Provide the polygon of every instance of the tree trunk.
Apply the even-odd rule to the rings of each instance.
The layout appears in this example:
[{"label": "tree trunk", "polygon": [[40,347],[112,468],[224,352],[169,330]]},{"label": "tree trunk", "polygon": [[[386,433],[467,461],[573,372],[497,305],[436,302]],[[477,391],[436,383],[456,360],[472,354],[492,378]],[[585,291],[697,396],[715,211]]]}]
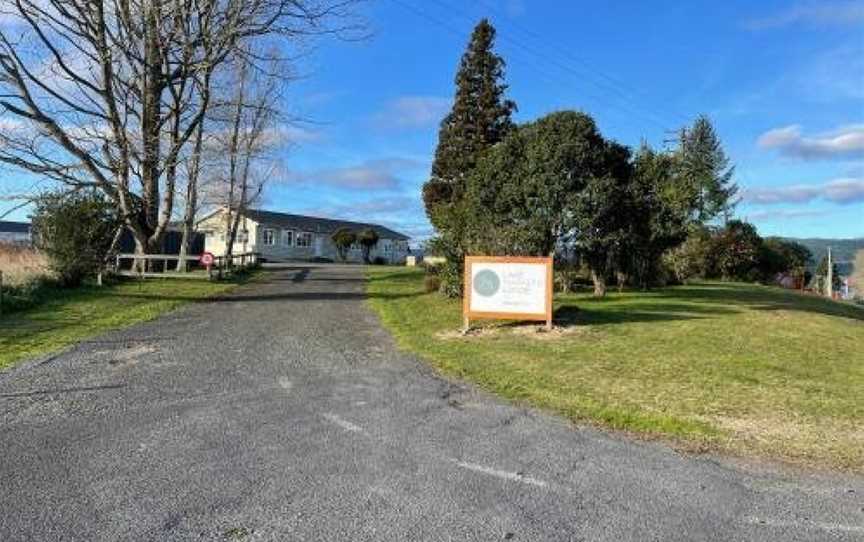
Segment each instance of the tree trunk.
[{"label": "tree trunk", "polygon": [[627,275],[620,271],[616,272],[617,288],[619,293],[623,292],[625,286],[628,279]]},{"label": "tree trunk", "polygon": [[189,172],[187,181],[186,200],[186,207],[183,220],[183,228],[177,268],[178,272],[184,272],[188,270],[188,266],[183,258],[189,254],[193,237],[198,204],[198,193],[197,186],[200,169],[200,163],[203,141],[203,120],[197,129],[196,138]]},{"label": "tree trunk", "polygon": [[592,270],[591,275],[594,286],[594,296],[599,298],[605,297],[607,289],[606,281],[605,276],[596,272]]}]

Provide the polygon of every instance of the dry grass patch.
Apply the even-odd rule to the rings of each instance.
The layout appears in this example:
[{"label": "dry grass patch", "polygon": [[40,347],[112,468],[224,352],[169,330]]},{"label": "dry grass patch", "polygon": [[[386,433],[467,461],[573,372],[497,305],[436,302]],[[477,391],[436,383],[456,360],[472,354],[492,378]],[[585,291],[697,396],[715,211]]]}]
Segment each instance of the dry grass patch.
[{"label": "dry grass patch", "polygon": [[3,284],[10,286],[20,286],[30,281],[49,275],[47,260],[43,255],[34,249],[27,247],[5,243],[0,243],[0,270],[3,274]]}]

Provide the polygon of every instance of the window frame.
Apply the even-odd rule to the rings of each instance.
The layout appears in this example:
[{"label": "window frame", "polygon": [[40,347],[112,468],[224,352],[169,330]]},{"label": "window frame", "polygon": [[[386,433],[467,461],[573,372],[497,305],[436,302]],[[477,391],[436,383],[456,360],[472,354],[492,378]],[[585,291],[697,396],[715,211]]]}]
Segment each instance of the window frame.
[{"label": "window frame", "polygon": [[[300,248],[312,248],[313,244],[313,232],[307,232],[299,231],[295,237],[295,247]],[[308,244],[301,243],[301,239],[308,239]]]},{"label": "window frame", "polygon": [[[262,246],[276,246],[276,230],[271,228],[262,228]],[[268,243],[268,233],[270,238]]]}]

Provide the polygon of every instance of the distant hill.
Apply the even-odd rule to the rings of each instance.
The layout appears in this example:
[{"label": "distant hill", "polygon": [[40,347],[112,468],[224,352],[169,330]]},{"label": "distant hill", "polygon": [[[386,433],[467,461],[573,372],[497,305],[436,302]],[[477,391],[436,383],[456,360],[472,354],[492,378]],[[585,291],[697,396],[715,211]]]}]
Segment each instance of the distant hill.
[{"label": "distant hill", "polygon": [[793,238],[783,238],[792,241],[797,242],[807,247],[812,252],[814,260],[813,266],[817,265],[822,258],[827,255],[827,249],[830,245],[832,253],[832,259],[837,262],[841,273],[846,274],[850,273],[857,250],[864,250],[864,238],[848,239]]}]

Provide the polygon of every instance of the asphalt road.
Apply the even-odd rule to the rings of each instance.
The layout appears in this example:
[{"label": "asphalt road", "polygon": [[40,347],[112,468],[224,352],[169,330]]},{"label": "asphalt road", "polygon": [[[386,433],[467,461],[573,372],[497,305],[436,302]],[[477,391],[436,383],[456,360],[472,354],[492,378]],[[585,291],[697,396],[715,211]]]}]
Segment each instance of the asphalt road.
[{"label": "asphalt road", "polygon": [[511,406],[464,384],[442,380],[411,356],[399,352],[364,303],[362,271],[359,267],[297,266],[283,269],[225,299],[193,305],[155,321],[93,339],[58,356],[32,361],[0,374],[0,540],[323,540],[459,541],[464,540],[665,540],[864,540],[864,479],[847,475],[802,473],[738,464],[720,458],[683,455],[660,443],[646,443],[571,425],[555,416]]}]

